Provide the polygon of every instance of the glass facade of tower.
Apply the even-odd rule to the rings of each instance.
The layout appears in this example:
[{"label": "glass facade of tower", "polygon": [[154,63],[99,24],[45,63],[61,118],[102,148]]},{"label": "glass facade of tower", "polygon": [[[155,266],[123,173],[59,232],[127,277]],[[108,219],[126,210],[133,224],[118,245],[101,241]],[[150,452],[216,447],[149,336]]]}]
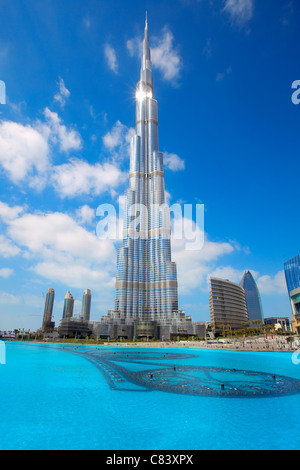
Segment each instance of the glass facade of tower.
[{"label": "glass facade of tower", "polygon": [[91,301],[91,291],[88,289],[84,291],[82,303],[82,311],[81,315],[83,319],[89,321],[90,319]]},{"label": "glass facade of tower", "polygon": [[70,318],[73,316],[74,303],[74,299],[70,292],[67,292],[64,302],[63,319]]},{"label": "glass facade of tower", "polygon": [[300,320],[300,255],[299,255],[287,261],[284,265],[285,274],[287,286],[291,302],[294,317]]},{"label": "glass facade of tower", "polygon": [[136,88],[136,133],[131,140],[130,159],[129,189],[125,193],[125,198],[123,236],[123,244],[118,248],[115,293],[115,309],[108,312],[108,316],[102,317],[103,321],[122,320],[126,324],[141,323],[137,330],[143,330],[146,336],[153,336],[154,324],[166,325],[173,321],[182,321],[182,311],[178,311],[177,268],[171,257],[171,237],[169,209],[165,203],[164,172],[163,155],[159,150],[158,127],[158,109],[154,94],[152,78],[152,69],[148,36],[148,25],[146,21],[141,72],[139,81]]},{"label": "glass facade of tower", "polygon": [[43,324],[42,328],[45,330],[50,328],[54,328],[54,324],[52,321],[53,309],[54,303],[55,293],[54,289],[49,288],[47,294],[45,302],[44,315],[43,320]]},{"label": "glass facade of tower", "polygon": [[300,255],[299,255],[295,257],[286,262],[284,265],[286,280],[289,293],[294,290],[300,287]]},{"label": "glass facade of tower", "polygon": [[177,284],[177,276],[176,265],[171,258],[170,231],[170,220],[169,211],[165,203],[163,155],[159,150],[158,137],[158,119],[157,102],[154,98],[150,53],[148,38],[148,28],[146,24],[143,48],[143,56],[140,80],[137,85],[136,98],[136,133],[131,142],[130,175],[130,187],[126,192],[123,244],[118,250],[115,309],[121,317],[142,321],[162,321],[172,317],[172,312],[178,311]]},{"label": "glass facade of tower", "polygon": [[260,294],[256,283],[250,271],[247,271],[243,276],[240,286],[241,285],[245,291],[248,313],[250,323],[257,321],[264,323],[264,319],[262,306]]}]

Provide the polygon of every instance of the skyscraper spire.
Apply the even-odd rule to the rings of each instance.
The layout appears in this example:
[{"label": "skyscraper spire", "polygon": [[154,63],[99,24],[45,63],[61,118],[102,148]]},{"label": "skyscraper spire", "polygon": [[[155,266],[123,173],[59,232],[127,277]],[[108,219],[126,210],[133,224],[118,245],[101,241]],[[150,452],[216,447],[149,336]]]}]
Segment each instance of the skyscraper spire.
[{"label": "skyscraper spire", "polygon": [[148,33],[148,27],[147,14],[146,16],[145,29],[144,33],[143,50],[142,64],[141,73],[141,82],[144,82],[152,86],[152,68],[150,51]]}]

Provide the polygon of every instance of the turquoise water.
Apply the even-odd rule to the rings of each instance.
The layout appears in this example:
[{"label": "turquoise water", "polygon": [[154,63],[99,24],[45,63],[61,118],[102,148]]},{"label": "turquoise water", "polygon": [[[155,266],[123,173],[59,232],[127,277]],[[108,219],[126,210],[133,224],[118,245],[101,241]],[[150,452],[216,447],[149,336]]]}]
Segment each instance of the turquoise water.
[{"label": "turquoise water", "polygon": [[[87,352],[106,358],[108,348],[80,348],[71,353],[65,349],[13,343],[7,343],[6,365],[0,365],[0,450],[19,449],[71,449],[138,450],[266,449],[300,449],[300,394],[255,398],[194,395],[153,389],[149,373],[154,370],[154,380],[161,369],[168,370],[170,391],[179,381],[178,377],[202,378],[203,372],[199,368],[209,368],[212,377],[219,371],[213,368],[232,369],[280,375],[300,380],[300,366],[293,365],[291,353],[266,353],[170,349],[165,350],[153,349],[111,348],[104,365],[111,370],[101,371],[102,364],[93,363],[81,354]],[[124,380],[119,379],[125,370],[129,373]],[[222,372],[222,380],[226,380],[228,373]],[[115,362],[111,354],[116,351]],[[177,368],[172,376],[173,365]],[[135,377],[142,377],[138,383]],[[146,375],[148,383],[143,382]]]}]

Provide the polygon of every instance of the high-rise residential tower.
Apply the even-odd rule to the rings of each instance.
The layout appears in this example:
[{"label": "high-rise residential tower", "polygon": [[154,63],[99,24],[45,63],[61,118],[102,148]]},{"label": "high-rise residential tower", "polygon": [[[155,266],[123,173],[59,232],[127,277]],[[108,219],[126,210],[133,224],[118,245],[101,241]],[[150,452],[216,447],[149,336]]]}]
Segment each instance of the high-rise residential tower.
[{"label": "high-rise residential tower", "polygon": [[83,320],[89,321],[90,319],[91,301],[91,291],[88,289],[87,288],[84,292],[83,296],[82,305],[82,309],[81,316]]},{"label": "high-rise residential tower", "polygon": [[70,292],[68,291],[66,294],[64,302],[63,317],[63,319],[70,318],[73,316],[74,303],[74,299]]},{"label": "high-rise residential tower", "polygon": [[250,271],[246,271],[243,276],[241,282],[241,286],[245,291],[248,313],[250,323],[258,322],[264,323],[264,319],[262,306],[260,294],[256,283]]},{"label": "high-rise residential tower", "polygon": [[217,335],[223,332],[226,328],[237,329],[245,328],[248,322],[248,313],[245,292],[242,287],[234,283],[224,279],[212,278],[210,280],[211,286],[210,297],[209,299],[211,316],[211,320],[214,329],[214,333]]},{"label": "high-rise residential tower", "polygon": [[45,302],[44,314],[43,319],[43,324],[42,329],[44,330],[53,329],[54,327],[54,322],[52,322],[53,309],[54,303],[55,293],[54,289],[50,288],[49,287],[47,294]]},{"label": "high-rise residential tower", "polygon": [[136,134],[131,140],[130,163],[130,184],[125,196],[123,243],[118,249],[116,283],[115,288],[115,309],[110,311],[103,321],[123,320],[124,324],[137,324],[141,334],[150,335],[154,325],[167,325],[171,323],[186,321],[185,313],[178,310],[177,273],[176,265],[171,259],[171,247],[170,216],[169,209],[165,203],[163,154],[159,151],[158,132],[158,109],[154,94],[152,75],[152,70],[148,34],[148,24],[146,19],[143,46],[143,52],[140,79],[136,88]]}]

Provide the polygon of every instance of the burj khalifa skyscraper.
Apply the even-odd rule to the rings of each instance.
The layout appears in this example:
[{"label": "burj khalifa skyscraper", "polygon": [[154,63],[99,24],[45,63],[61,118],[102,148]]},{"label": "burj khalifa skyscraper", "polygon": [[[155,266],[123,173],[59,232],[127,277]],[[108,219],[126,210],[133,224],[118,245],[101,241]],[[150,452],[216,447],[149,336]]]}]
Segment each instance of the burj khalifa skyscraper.
[{"label": "burj khalifa skyscraper", "polygon": [[191,323],[190,317],[185,317],[185,311],[178,311],[177,271],[176,264],[172,261],[171,252],[170,212],[165,200],[163,154],[159,151],[158,130],[158,117],[157,102],[154,97],[151,61],[148,34],[148,24],[146,18],[140,79],[136,88],[136,135],[131,139],[130,160],[130,185],[125,194],[124,221],[123,230],[123,243],[118,249],[115,295],[115,309],[111,311],[101,320],[118,325],[134,325],[133,336],[169,336],[171,326]]}]

